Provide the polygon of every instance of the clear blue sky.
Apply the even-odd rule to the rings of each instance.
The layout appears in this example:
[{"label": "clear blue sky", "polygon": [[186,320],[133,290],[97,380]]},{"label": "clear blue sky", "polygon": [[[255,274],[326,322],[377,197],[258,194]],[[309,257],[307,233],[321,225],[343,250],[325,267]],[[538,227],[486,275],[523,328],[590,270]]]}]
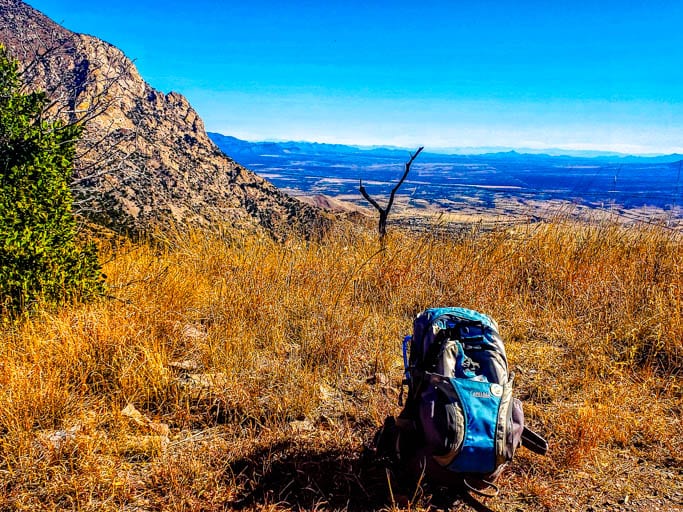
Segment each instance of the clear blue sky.
[{"label": "clear blue sky", "polygon": [[523,148],[553,147],[609,150],[636,153],[683,152],[683,0],[618,1],[558,0],[423,0],[419,1],[293,0],[196,0],[188,2],[28,0],[30,4],[73,31],[95,35],[121,48],[136,64],[142,76],[155,88],[185,94],[204,120],[208,130],[252,140],[289,140],[438,147],[496,146]]}]

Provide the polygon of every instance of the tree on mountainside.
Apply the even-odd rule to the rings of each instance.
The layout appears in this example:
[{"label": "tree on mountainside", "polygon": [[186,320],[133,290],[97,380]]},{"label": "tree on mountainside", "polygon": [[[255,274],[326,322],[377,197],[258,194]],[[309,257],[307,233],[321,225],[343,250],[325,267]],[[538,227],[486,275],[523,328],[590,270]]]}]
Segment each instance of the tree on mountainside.
[{"label": "tree on mountainside", "polygon": [[0,45],[0,314],[13,314],[28,309],[39,300],[54,304],[74,299],[87,299],[102,292],[104,284],[94,245],[79,246],[76,241],[76,222],[72,212],[73,199],[69,186],[75,153],[75,144],[81,132],[81,125],[46,119],[49,101],[43,92],[22,93],[17,62],[9,56],[4,47]]},{"label": "tree on mountainside", "polygon": [[[132,61],[116,48],[91,36],[79,36],[48,20],[40,19],[41,15],[28,8],[28,12],[20,13],[13,28],[10,16],[10,28],[0,27],[0,42],[17,61],[22,94],[42,90],[49,102],[44,108],[45,116],[63,123],[79,125],[80,130],[73,160],[73,170],[69,185],[73,198],[72,207],[75,214],[96,223],[110,224],[120,213],[114,198],[123,188],[120,184],[134,181],[145,174],[144,161],[139,155],[139,128],[146,124],[139,103],[154,102],[155,98],[140,90],[139,78]],[[25,27],[37,22],[38,27],[34,32]],[[0,13],[0,24],[9,20]]]},{"label": "tree on mountainside", "polygon": [[408,162],[406,161],[404,173],[399,182],[392,189],[389,200],[386,207],[382,208],[367,192],[361,181],[360,180],[359,190],[363,197],[377,209],[379,213],[379,218],[378,229],[380,241],[383,241],[386,234],[386,227],[387,219],[394,201],[395,195],[398,190],[406,178],[413,162],[424,148],[420,146],[414,154],[412,154]]}]

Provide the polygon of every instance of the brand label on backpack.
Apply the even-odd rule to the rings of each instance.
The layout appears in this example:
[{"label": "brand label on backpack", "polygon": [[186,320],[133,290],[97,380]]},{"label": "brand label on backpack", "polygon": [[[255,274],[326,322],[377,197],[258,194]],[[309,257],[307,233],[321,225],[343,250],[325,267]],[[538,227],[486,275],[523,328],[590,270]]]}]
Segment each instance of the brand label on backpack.
[{"label": "brand label on backpack", "polygon": [[478,391],[473,391],[475,392],[471,392],[471,396],[475,398],[491,398],[492,396],[492,394],[488,392]]}]

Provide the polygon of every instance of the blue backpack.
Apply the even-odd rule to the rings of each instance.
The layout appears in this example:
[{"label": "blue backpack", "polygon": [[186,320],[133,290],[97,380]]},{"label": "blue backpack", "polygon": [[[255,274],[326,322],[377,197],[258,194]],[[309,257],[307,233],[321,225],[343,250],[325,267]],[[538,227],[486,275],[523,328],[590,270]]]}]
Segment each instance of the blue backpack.
[{"label": "blue backpack", "polygon": [[521,402],[512,397],[513,376],[509,374],[504,345],[495,322],[484,314],[464,308],[445,307],[426,309],[414,319],[412,336],[406,336],[403,343],[404,383],[409,389],[403,409],[397,418],[388,417],[376,440],[378,453],[389,456],[394,466],[437,485],[449,487],[463,484],[472,491],[488,496],[498,494],[494,482],[521,444],[543,455],[547,450],[547,441],[524,426],[524,416]]}]

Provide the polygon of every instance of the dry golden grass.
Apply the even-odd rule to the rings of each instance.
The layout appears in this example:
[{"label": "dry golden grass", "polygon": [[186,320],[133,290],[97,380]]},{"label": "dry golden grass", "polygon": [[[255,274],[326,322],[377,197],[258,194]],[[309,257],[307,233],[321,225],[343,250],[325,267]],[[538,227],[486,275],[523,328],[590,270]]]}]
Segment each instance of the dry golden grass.
[{"label": "dry golden grass", "polygon": [[[373,232],[342,225],[318,243],[293,240],[284,243],[228,232],[175,234],[153,244],[124,244],[104,250],[110,297],[98,303],[43,313],[0,331],[0,510],[372,510],[425,510],[431,498],[413,489],[389,489],[385,472],[363,456],[363,450],[386,415],[396,414],[401,374],[400,339],[410,331],[413,314],[428,306],[459,305],[484,311],[499,321],[516,381],[516,395],[524,400],[528,423],[550,439],[549,457],[540,457],[521,449],[501,479],[502,495],[485,503],[494,510],[676,510],[683,501],[683,446],[681,370],[683,366],[683,242],[680,235],[660,227],[625,228],[609,223],[579,224],[561,220],[488,233],[470,227],[444,237],[393,232],[380,252]],[[469,504],[457,501],[453,510],[468,510]]]}]

